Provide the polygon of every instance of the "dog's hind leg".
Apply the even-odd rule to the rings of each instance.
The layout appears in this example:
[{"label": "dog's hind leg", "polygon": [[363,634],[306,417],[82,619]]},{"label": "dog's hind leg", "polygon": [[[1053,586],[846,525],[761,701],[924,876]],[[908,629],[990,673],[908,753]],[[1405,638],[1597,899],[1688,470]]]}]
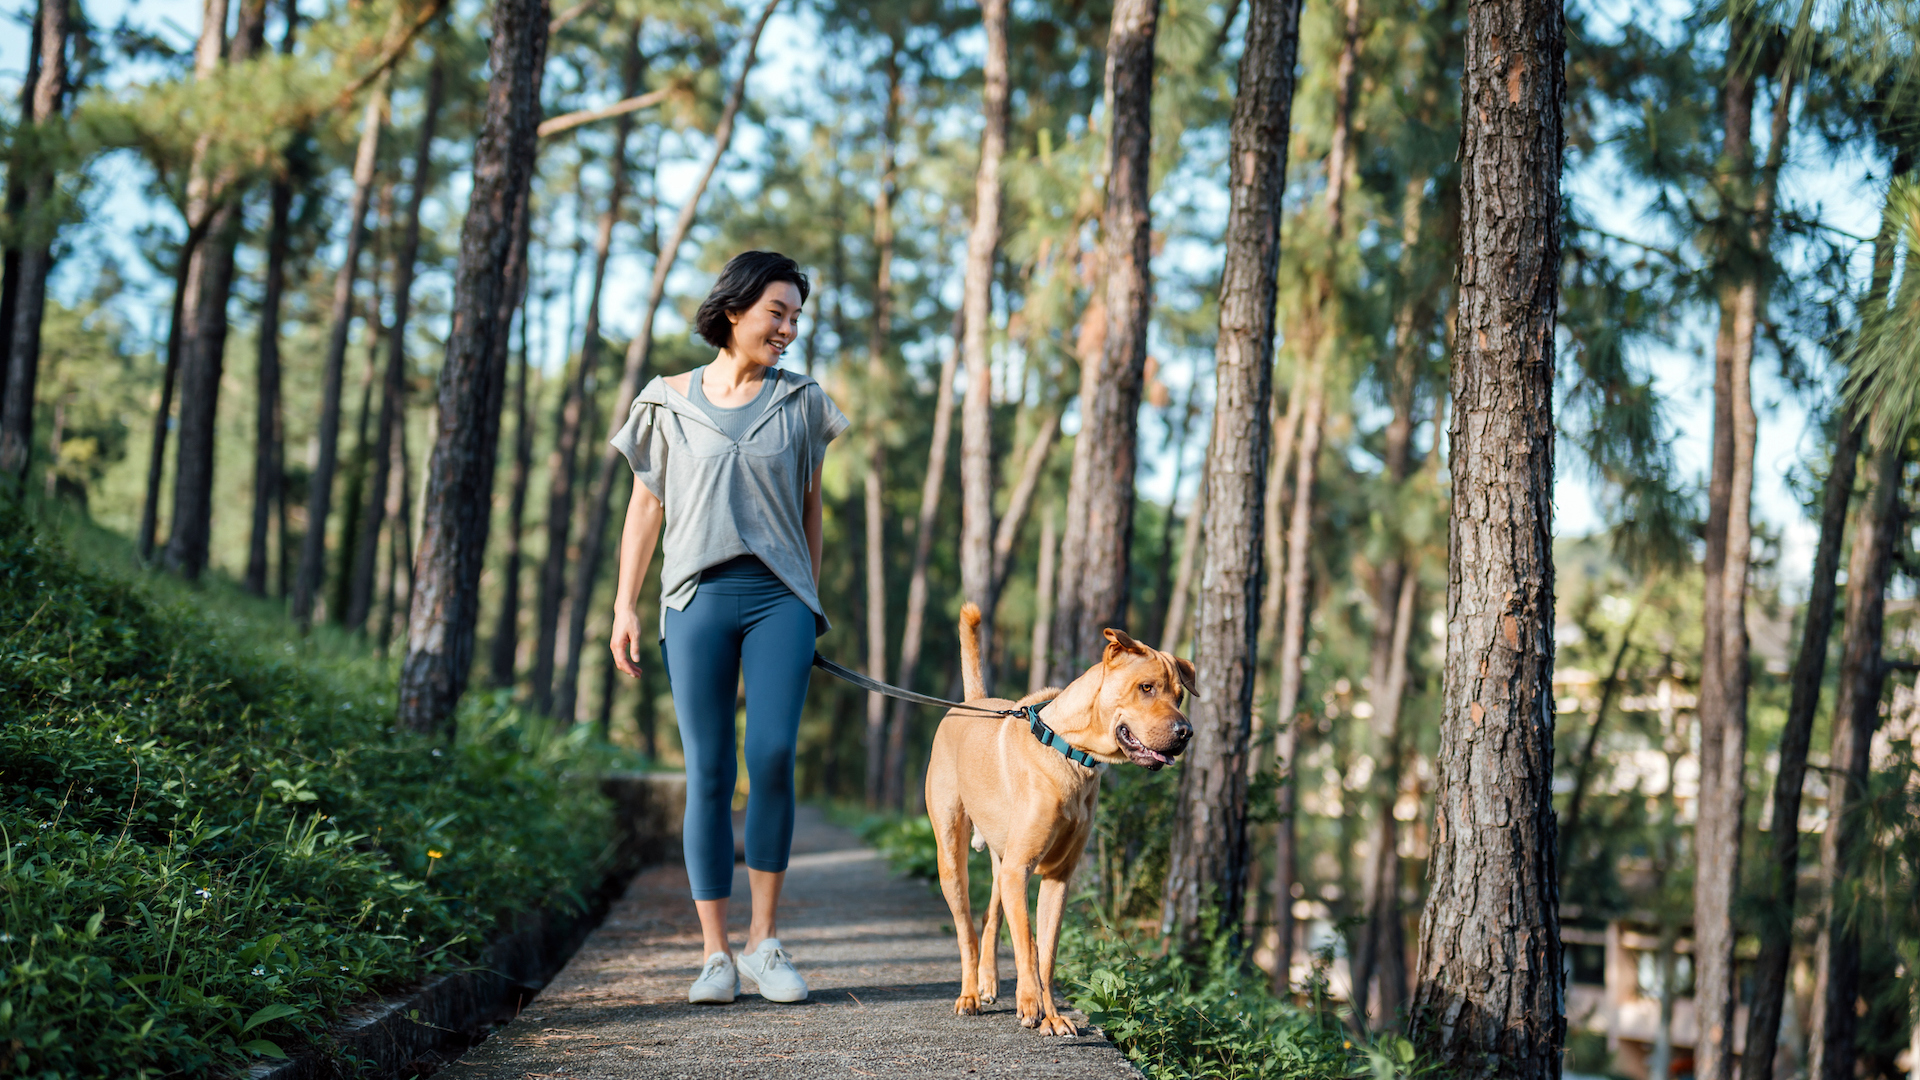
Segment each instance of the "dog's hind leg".
[{"label": "dog's hind leg", "polygon": [[962,986],[954,1007],[958,1015],[977,1015],[981,1012],[977,978],[977,943],[970,908],[967,840],[972,826],[962,807],[930,807],[930,817],[934,823],[938,857],[938,870],[942,891],[948,903],[960,951]]},{"label": "dog's hind leg", "polygon": [[998,985],[997,951],[1001,918],[1000,859],[997,853],[990,853],[992,861],[992,891],[984,917],[979,943],[978,979],[980,1000],[984,1004],[991,1004],[997,999]]},{"label": "dog's hind leg", "polygon": [[1043,1009],[1038,1025],[1041,1034],[1069,1036],[1078,1035],[1074,1022],[1058,1014],[1052,991],[1053,974],[1067,891],[1068,876],[1043,876],[1039,887],[1036,908],[1037,938],[1037,959],[1039,994]]}]

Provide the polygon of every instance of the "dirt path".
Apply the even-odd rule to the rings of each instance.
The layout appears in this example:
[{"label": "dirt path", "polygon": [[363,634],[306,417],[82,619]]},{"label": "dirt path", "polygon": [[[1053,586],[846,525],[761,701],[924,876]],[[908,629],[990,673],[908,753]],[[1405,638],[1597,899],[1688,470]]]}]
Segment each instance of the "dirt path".
[{"label": "dirt path", "polygon": [[[1012,960],[1002,944],[1002,999],[980,1017],[956,1017],[951,1005],[958,992],[958,953],[945,903],[923,883],[896,878],[877,854],[811,809],[802,807],[783,901],[781,939],[813,990],[809,1004],[768,1003],[749,990],[729,1006],[689,1006],[684,997],[700,963],[698,928],[681,865],[660,866],[641,875],[569,964],[517,1019],[440,1074],[458,1080],[577,1078],[1015,1077],[1136,1078],[1140,1075],[1108,1041],[1094,1033],[1071,1039],[1043,1037],[1020,1027],[1012,1012]],[[744,867],[735,868],[732,940],[736,951],[745,945],[747,887]]]}]

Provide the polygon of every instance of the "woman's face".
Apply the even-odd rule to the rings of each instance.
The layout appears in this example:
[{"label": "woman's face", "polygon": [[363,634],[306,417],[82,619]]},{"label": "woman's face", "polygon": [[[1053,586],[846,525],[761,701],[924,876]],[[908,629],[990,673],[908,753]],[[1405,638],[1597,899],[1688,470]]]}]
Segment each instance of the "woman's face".
[{"label": "woman's face", "polygon": [[802,299],[798,287],[791,282],[775,281],[769,285],[752,305],[742,311],[726,313],[733,326],[729,352],[762,367],[774,367],[779,363],[785,348],[797,338]]}]

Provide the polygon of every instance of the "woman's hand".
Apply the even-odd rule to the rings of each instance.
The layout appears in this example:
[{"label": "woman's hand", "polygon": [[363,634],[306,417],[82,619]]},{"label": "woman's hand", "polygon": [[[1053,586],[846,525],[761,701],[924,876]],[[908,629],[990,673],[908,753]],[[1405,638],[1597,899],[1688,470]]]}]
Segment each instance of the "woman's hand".
[{"label": "woman's hand", "polygon": [[642,638],[638,615],[630,610],[616,610],[613,621],[610,646],[616,668],[630,677],[641,678],[639,663]]}]

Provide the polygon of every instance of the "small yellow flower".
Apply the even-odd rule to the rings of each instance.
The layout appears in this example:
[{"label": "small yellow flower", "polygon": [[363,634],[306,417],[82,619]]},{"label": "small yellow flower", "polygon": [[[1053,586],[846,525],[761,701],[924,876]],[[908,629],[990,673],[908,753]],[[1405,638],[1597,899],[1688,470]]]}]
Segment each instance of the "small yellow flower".
[{"label": "small yellow flower", "polygon": [[444,853],[437,849],[429,849],[428,854],[429,858],[436,860],[442,858]]},{"label": "small yellow flower", "polygon": [[1343,1049],[1351,1049],[1352,1045],[1351,1041],[1343,1041]]}]

